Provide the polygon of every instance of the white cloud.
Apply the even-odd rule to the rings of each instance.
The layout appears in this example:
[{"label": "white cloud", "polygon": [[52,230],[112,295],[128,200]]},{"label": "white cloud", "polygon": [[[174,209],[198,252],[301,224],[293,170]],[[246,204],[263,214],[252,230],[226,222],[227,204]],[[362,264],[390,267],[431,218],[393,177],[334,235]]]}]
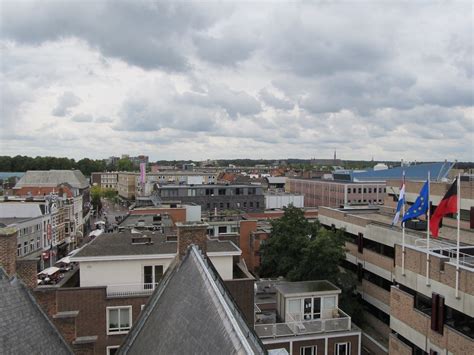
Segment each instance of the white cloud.
[{"label": "white cloud", "polygon": [[[145,153],[154,159],[247,157],[270,158],[330,156],[336,147],[340,157],[350,159],[381,159],[442,160],[446,159],[474,160],[473,151],[466,142],[473,142],[474,128],[472,78],[473,36],[469,3],[333,3],[237,4],[167,3],[122,1],[118,4],[107,1],[81,6],[73,2],[4,3],[0,39],[2,66],[0,70],[2,129],[1,139],[3,154],[57,154],[57,144],[62,152],[76,158]],[[56,144],[45,144],[45,140],[34,138],[46,133]],[[62,136],[74,140],[57,142]],[[95,125],[96,129],[82,129]]]}]

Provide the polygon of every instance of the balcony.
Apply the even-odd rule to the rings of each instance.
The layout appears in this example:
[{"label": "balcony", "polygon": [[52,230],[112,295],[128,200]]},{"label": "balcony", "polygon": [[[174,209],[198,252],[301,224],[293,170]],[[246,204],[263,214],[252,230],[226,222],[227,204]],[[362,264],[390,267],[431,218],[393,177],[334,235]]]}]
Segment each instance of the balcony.
[{"label": "balcony", "polygon": [[338,313],[336,317],[331,318],[308,320],[299,320],[302,316],[288,314],[286,318],[290,320],[289,322],[268,324],[255,324],[255,331],[260,338],[271,338],[293,336],[313,334],[328,332],[345,331],[351,329],[351,318],[346,313],[339,309],[334,313]]},{"label": "balcony", "polygon": [[152,294],[158,283],[143,283],[139,284],[123,284],[107,285],[107,297],[115,298],[116,297],[144,296],[148,296]]}]

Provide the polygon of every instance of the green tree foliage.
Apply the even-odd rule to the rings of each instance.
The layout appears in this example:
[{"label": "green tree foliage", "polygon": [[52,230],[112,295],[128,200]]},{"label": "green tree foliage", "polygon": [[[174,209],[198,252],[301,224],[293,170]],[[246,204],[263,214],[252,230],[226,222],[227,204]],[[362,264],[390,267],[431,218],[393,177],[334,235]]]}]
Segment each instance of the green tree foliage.
[{"label": "green tree foliage", "polygon": [[24,172],[28,170],[49,170],[53,169],[60,170],[67,170],[76,169],[81,171],[84,175],[89,176],[93,172],[105,170],[105,164],[102,160],[82,159],[77,162],[73,159],[57,157],[43,157],[37,156],[36,158],[18,155],[14,157],[4,156],[0,156],[0,171],[5,172]]},{"label": "green tree foliage", "polygon": [[261,247],[261,260],[260,277],[277,277],[282,276],[286,279],[292,281],[327,280],[337,284],[342,290],[340,301],[341,308],[351,315],[356,323],[362,321],[362,309],[355,294],[356,280],[352,274],[342,271],[340,265],[345,258],[345,242],[344,231],[332,231],[322,228],[319,223],[311,223],[305,218],[302,210],[289,206],[285,211],[284,216],[277,220],[272,221],[272,231],[270,237]]},{"label": "green tree foliage", "polygon": [[91,202],[91,203],[93,206],[94,210],[98,211],[100,212],[102,208],[102,204],[101,200],[102,194],[102,189],[98,186],[92,186],[90,190]]},{"label": "green tree foliage", "polygon": [[117,167],[119,171],[133,171],[134,169],[133,164],[131,160],[124,158],[126,159],[120,159],[117,164]]}]

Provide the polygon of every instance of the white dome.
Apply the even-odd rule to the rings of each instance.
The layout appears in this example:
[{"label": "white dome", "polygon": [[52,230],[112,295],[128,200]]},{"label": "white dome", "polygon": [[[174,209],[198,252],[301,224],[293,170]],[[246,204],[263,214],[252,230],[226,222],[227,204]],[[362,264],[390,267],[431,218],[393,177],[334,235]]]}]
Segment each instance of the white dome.
[{"label": "white dome", "polygon": [[379,163],[375,165],[373,169],[374,171],[387,170],[388,168],[387,164]]}]

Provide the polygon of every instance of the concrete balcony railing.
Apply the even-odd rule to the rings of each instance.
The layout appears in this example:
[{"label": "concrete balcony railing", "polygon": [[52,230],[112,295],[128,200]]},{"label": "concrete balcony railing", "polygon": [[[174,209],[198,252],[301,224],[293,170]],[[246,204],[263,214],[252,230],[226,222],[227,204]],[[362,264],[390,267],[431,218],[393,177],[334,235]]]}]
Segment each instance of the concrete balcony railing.
[{"label": "concrete balcony railing", "polygon": [[341,310],[337,309],[338,316],[331,318],[308,320],[297,320],[297,315],[287,315],[287,319],[292,320],[284,323],[262,324],[258,324],[254,327],[257,334],[260,338],[271,338],[293,336],[304,335],[328,332],[345,331],[351,329],[351,318]]},{"label": "concrete balcony railing", "polygon": [[122,284],[108,285],[106,290],[107,294],[107,297],[121,297],[138,296],[142,296],[151,295],[156,287],[157,287],[158,283],[142,283],[140,284]]}]

